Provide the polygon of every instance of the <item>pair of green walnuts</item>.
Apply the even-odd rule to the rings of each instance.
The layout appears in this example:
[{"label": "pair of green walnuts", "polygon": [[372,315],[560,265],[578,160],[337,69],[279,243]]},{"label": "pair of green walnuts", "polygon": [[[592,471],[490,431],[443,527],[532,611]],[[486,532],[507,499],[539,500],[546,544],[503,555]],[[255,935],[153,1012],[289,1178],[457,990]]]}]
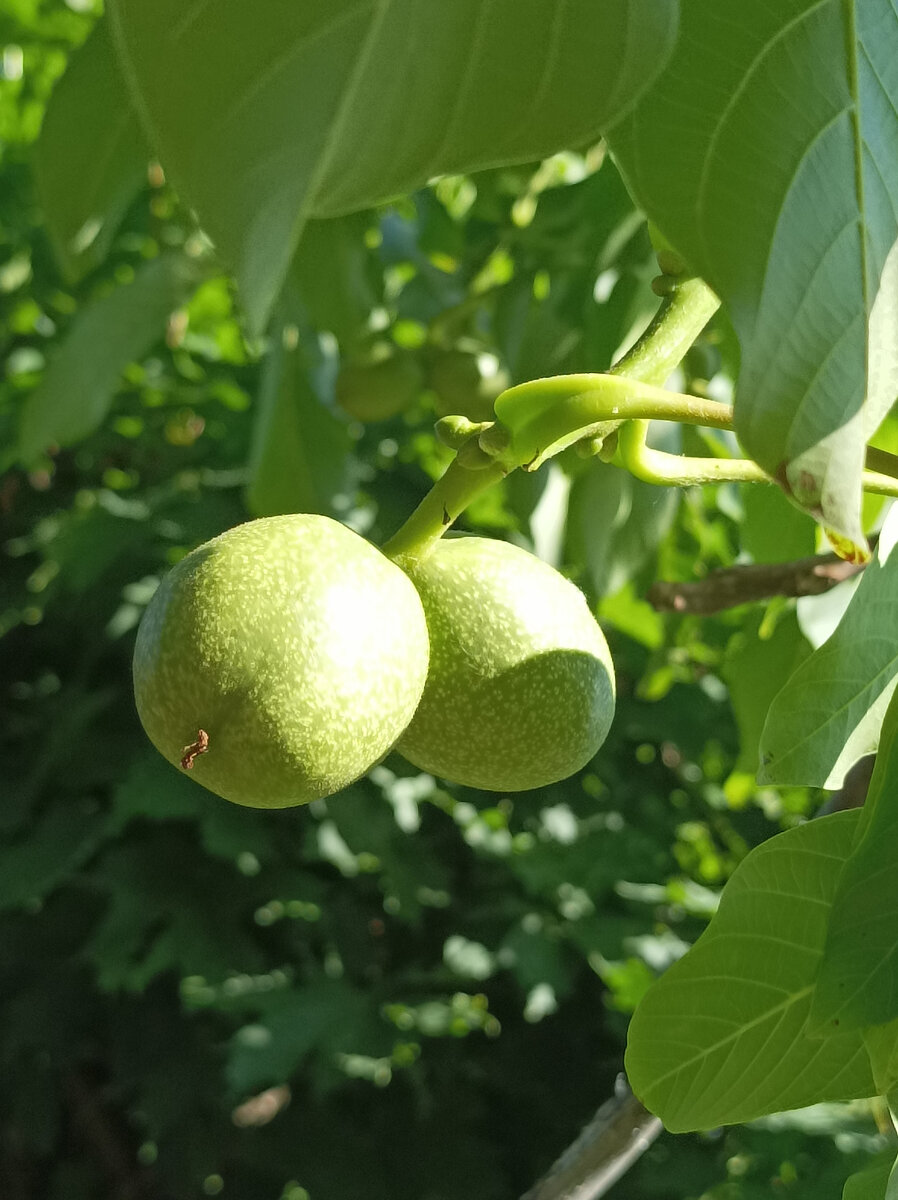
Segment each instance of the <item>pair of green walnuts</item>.
[{"label": "pair of green walnuts", "polygon": [[163,756],[211,791],[238,804],[261,808],[282,808],[306,803],[344,789],[395,749],[417,767],[450,781],[494,791],[522,791],[564,779],[590,760],[607,735],[614,711],[614,674],[607,644],[580,591],[541,560],[510,544],[468,535],[443,539],[405,571],[352,530],[322,515],[292,515],[249,521],[197,548],[174,567],[154,595],[138,631],[133,663],[137,710],[148,736]]}]

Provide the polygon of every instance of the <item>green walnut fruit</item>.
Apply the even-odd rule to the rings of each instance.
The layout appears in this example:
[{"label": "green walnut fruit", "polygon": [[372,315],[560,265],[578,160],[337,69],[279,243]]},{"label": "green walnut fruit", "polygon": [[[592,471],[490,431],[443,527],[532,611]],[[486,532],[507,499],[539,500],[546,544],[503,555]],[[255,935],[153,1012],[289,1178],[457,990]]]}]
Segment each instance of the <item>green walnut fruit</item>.
[{"label": "green walnut fruit", "polygon": [[428,367],[428,384],[436,395],[436,409],[439,416],[462,415],[473,421],[496,419],[493,407],[496,398],[508,385],[508,379],[502,371],[492,376],[482,376],[477,355],[457,349],[435,351],[432,355]]},{"label": "green walnut fruit", "polygon": [[324,516],[295,515],[261,519],[236,527],[194,550],[173,568],[155,594],[139,627],[134,658],[134,685],[138,713],[148,736],[164,756],[208,789],[235,803],[262,808],[286,808],[334,793],[362,775],[388,752],[410,721],[422,693],[428,664],[428,635],[422,606],[414,586],[398,567],[353,531]]},{"label": "green walnut fruit", "polygon": [[401,413],[413,403],[421,388],[422,374],[414,356],[393,351],[387,357],[366,359],[347,362],[341,367],[336,380],[336,400],[340,408],[355,420],[365,423],[387,420]]},{"label": "green walnut fruit", "polygon": [[396,748],[418,768],[455,782],[492,791],[522,791],[546,785],[571,775],[593,757],[608,733],[614,711],[616,685],[608,645],[580,590],[544,562],[508,543],[473,537],[446,538],[408,572],[421,596],[430,635],[430,667],[421,703]]}]

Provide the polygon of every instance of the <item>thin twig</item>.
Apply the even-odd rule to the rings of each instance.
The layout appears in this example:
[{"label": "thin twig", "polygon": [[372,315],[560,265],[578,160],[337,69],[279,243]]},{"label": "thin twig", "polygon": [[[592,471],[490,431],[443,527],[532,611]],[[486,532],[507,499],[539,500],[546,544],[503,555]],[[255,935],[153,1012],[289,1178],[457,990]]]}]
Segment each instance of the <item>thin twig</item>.
[{"label": "thin twig", "polygon": [[657,581],[649,590],[647,598],[655,610],[708,615],[743,604],[769,599],[775,596],[797,597],[823,594],[863,570],[863,564],[852,564],[831,553],[782,563],[766,564],[742,564],[712,572],[703,580],[686,582]]},{"label": "thin twig", "polygon": [[649,1147],[662,1131],[662,1122],[645,1108],[621,1079],[614,1096],[603,1104],[575,1141],[565,1151],[540,1181],[521,1200],[599,1200]]}]

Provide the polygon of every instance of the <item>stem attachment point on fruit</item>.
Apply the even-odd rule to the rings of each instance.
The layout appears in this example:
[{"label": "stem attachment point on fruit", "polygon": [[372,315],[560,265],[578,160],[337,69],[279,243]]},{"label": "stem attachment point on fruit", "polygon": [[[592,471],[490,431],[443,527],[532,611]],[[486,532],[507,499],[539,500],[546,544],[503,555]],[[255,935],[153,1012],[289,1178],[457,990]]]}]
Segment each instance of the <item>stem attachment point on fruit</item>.
[{"label": "stem attachment point on fruit", "polygon": [[199,729],[197,733],[197,737],[195,741],[184,748],[184,752],[180,762],[181,769],[189,770],[193,767],[195,760],[198,756],[207,752],[209,748],[209,735],[205,730]]}]

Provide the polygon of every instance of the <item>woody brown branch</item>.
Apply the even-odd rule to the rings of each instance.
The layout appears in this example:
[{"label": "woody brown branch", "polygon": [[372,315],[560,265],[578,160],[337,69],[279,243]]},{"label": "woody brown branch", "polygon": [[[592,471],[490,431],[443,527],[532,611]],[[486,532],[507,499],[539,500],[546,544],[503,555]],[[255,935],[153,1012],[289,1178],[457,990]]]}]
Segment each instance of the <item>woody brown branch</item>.
[{"label": "woody brown branch", "polygon": [[684,582],[657,581],[649,590],[647,599],[657,611],[708,615],[743,604],[765,600],[776,596],[797,597],[823,594],[863,570],[863,566],[847,562],[832,553],[782,563],[766,564],[742,564],[712,572],[703,580]]},{"label": "woody brown branch", "polygon": [[521,1200],[599,1200],[656,1139],[662,1130],[661,1121],[648,1111],[621,1080],[614,1096],[604,1103],[578,1137],[552,1166],[546,1176],[524,1196]]}]

